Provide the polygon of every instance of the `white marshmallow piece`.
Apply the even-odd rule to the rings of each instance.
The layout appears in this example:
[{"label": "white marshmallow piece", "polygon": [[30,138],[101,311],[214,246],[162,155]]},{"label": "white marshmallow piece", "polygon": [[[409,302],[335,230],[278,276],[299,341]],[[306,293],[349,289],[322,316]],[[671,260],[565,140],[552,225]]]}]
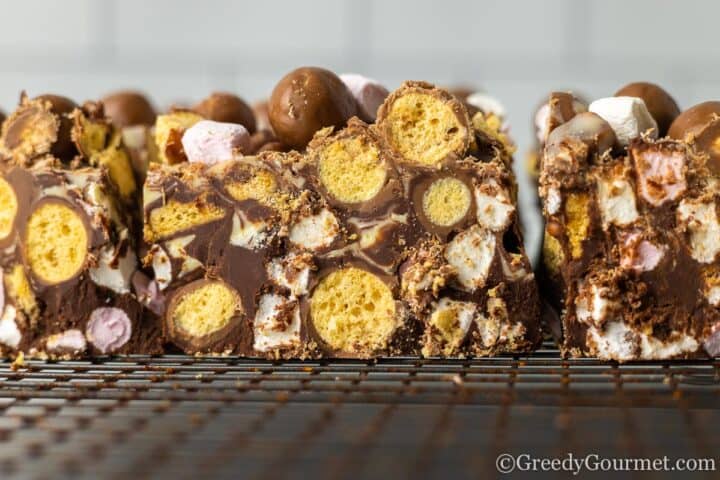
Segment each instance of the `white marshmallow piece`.
[{"label": "white marshmallow piece", "polygon": [[618,141],[621,145],[626,146],[635,138],[639,138],[642,133],[652,130],[649,134],[651,138],[657,138],[658,134],[658,127],[656,122],[649,112],[643,100],[636,97],[608,97],[596,100],[590,104],[589,111],[598,115],[604,119],[611,127],[615,133]]},{"label": "white marshmallow piece", "polygon": [[133,250],[129,247],[126,249],[125,256],[117,258],[118,252],[114,247],[101,249],[98,260],[98,264],[95,268],[91,268],[89,272],[91,278],[97,285],[105,287],[113,291],[118,294],[124,294],[130,292],[130,280],[137,267],[137,258]]},{"label": "white marshmallow piece", "polygon": [[22,338],[21,332],[19,330],[16,323],[16,318],[17,310],[11,305],[7,305],[0,320],[0,343],[8,346],[12,348],[17,348]]},{"label": "white marshmallow piece", "polygon": [[473,291],[484,286],[492,262],[495,256],[496,245],[495,234],[476,225],[458,235],[446,246],[445,257],[449,264],[458,271],[458,280],[463,287],[469,291]]},{"label": "white marshmallow piece", "polygon": [[562,199],[560,191],[556,188],[552,187],[547,188],[547,193],[545,201],[545,207],[548,214],[553,215],[557,214],[560,210],[562,203]]},{"label": "white marshmallow piece", "polygon": [[246,128],[238,124],[202,120],[186,130],[182,138],[182,145],[189,161],[211,165],[232,159],[244,152],[248,152],[250,147],[250,135]]},{"label": "white marshmallow piece", "polygon": [[503,104],[496,98],[483,92],[474,92],[464,99],[466,103],[479,109],[485,114],[492,114],[503,120],[506,118],[507,112]]},{"label": "white marshmallow piece", "polygon": [[700,263],[712,263],[720,252],[720,224],[718,221],[717,208],[714,202],[701,203],[686,200],[682,200],[679,205],[677,211],[679,217],[682,222],[686,224],[690,234],[690,244],[691,256]]},{"label": "white marshmallow piece", "polygon": [[52,335],[46,340],[46,346],[49,351],[57,351],[66,350],[76,352],[86,350],[87,344],[84,334],[79,330],[75,329],[71,329],[58,334]]},{"label": "white marshmallow piece", "polygon": [[260,299],[253,326],[254,334],[254,349],[261,352],[266,352],[274,349],[296,345],[300,343],[300,315],[297,303],[292,307],[290,322],[281,316],[286,315],[290,300],[276,294],[265,294]]},{"label": "white marshmallow piece", "polygon": [[696,351],[700,346],[697,340],[691,336],[676,331],[672,331],[666,340],[662,341],[653,336],[634,330],[621,321],[613,321],[607,323],[604,328],[589,327],[587,334],[588,344],[594,345],[593,354],[603,360],[627,361],[636,359],[647,360],[656,360],[667,359]]},{"label": "white marshmallow piece", "polygon": [[195,234],[185,236],[166,241],[165,246],[170,257],[182,260],[180,271],[177,275],[178,278],[182,278],[185,275],[197,269],[202,267],[202,263],[197,259],[187,254],[186,248],[195,238]]},{"label": "white marshmallow piece", "polygon": [[152,262],[152,266],[157,283],[161,291],[167,288],[173,279],[172,268],[172,264],[169,256],[160,246],[155,245],[151,248]]},{"label": "white marshmallow piece", "polygon": [[326,209],[322,209],[318,214],[304,218],[291,227],[289,238],[292,243],[310,250],[315,250],[327,247],[332,244],[339,232],[339,224],[333,213]]},{"label": "white marshmallow piece", "polygon": [[230,238],[230,243],[235,246],[242,247],[251,250],[256,249],[262,246],[268,236],[268,226],[266,222],[262,220],[255,222],[250,221],[242,211],[238,211],[233,217],[232,231]]},{"label": "white marshmallow piece", "polygon": [[493,231],[502,231],[508,226],[515,210],[506,191],[493,180],[489,180],[486,184],[486,188],[480,187],[475,189],[477,220],[479,224]]},{"label": "white marshmallow piece", "polygon": [[374,122],[376,118],[378,109],[389,94],[389,91],[377,81],[358,74],[349,73],[345,74],[341,74],[340,78],[350,91],[354,97],[358,106],[359,112],[364,121]]},{"label": "white marshmallow piece", "polygon": [[293,253],[289,253],[286,257],[273,259],[267,266],[268,277],[273,281],[279,285],[289,289],[292,295],[297,297],[308,293],[309,280],[311,264],[300,255]]},{"label": "white marshmallow piece", "polygon": [[610,224],[614,224],[618,226],[625,226],[635,221],[638,217],[634,192],[632,187],[627,180],[620,178],[602,178],[598,180],[598,196],[601,216],[604,230],[607,230]]}]

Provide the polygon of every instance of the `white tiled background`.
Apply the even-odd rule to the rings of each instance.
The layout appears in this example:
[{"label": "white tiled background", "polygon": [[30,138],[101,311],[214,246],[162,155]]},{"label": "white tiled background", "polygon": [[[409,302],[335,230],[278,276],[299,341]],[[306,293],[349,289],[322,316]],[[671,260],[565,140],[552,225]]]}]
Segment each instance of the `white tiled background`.
[{"label": "white tiled background", "polygon": [[[81,102],[120,87],[142,87],[160,108],[173,102],[196,101],[212,89],[230,89],[251,101],[266,96],[282,74],[299,65],[321,65],[340,72],[355,71],[372,76],[394,88],[404,79],[423,79],[438,83],[480,85],[504,101],[521,154],[531,144],[530,114],[549,90],[573,88],[590,97],[610,95],[627,81],[647,79],[664,85],[685,108],[701,100],[720,98],[720,42],[717,37],[720,2],[713,0],[267,0],[238,1],[222,0],[23,0],[4,3],[0,33],[0,106],[7,111],[13,108],[21,88],[33,95],[45,92],[63,93]],[[537,229],[529,228],[528,237],[531,243]],[[530,193],[526,187],[521,193],[526,200]]]}]

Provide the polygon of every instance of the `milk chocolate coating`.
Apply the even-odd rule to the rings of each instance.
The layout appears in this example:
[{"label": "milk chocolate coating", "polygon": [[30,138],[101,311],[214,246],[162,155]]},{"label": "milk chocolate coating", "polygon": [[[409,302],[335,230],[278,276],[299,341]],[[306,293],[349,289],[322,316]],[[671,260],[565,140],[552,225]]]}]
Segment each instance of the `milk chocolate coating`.
[{"label": "milk chocolate coating", "polygon": [[193,107],[194,111],[209,120],[228,123],[234,123],[243,125],[251,135],[256,132],[256,120],[253,111],[248,104],[239,97],[233,94],[224,92],[215,92],[206,98]]},{"label": "milk chocolate coating", "polygon": [[51,104],[51,112],[60,117],[60,127],[58,131],[57,140],[52,149],[52,154],[64,161],[69,161],[78,152],[71,137],[71,131],[73,124],[72,120],[68,116],[74,109],[78,107],[74,101],[66,97],[53,94],[44,94],[36,97],[35,99],[46,101]]},{"label": "milk chocolate coating", "polygon": [[675,139],[684,140],[695,136],[706,127],[715,116],[720,116],[720,101],[708,101],[696,105],[686,110],[675,119],[668,131],[668,136]]},{"label": "milk chocolate coating", "polygon": [[271,130],[272,127],[269,120],[268,104],[268,100],[262,100],[257,102],[252,105],[252,109],[256,120],[257,131],[267,130]]},{"label": "milk chocolate coating", "polygon": [[127,90],[129,91],[120,91],[109,94],[101,99],[104,109],[105,114],[117,128],[121,128],[135,126],[139,125],[150,126],[154,124],[156,116],[155,110],[146,96],[139,92]]},{"label": "milk chocolate coating", "polygon": [[325,127],[342,128],[350,118],[356,114],[357,106],[351,93],[337,75],[330,71],[315,67],[303,67],[288,73],[275,87],[268,102],[269,119],[275,133],[279,140],[288,145],[299,150],[303,150],[317,131]]},{"label": "milk chocolate coating", "polygon": [[596,114],[589,112],[584,112],[574,116],[568,121],[553,130],[548,137],[546,145],[546,153],[551,154],[564,142],[571,138],[579,140],[587,145],[591,153],[601,154],[610,149],[614,146],[617,140],[614,132],[611,127],[606,121]]},{"label": "milk chocolate coating", "polygon": [[648,110],[657,123],[659,131],[658,134],[661,137],[665,135],[673,122],[680,114],[680,110],[675,100],[663,89],[656,84],[645,82],[635,82],[627,85],[618,90],[614,96],[625,96],[641,98],[645,103]]}]

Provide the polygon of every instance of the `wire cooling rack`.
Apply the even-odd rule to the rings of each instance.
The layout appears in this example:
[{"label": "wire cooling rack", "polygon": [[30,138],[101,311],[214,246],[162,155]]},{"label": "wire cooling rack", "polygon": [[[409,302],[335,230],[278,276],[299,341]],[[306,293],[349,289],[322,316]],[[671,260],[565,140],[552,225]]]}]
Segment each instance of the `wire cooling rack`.
[{"label": "wire cooling rack", "polygon": [[480,478],[497,476],[495,461],[501,452],[551,457],[597,453],[607,456],[717,457],[720,450],[720,361],[637,363],[620,365],[588,359],[563,360],[549,344],[529,357],[499,357],[458,361],[405,358],[373,361],[271,362],[238,358],[154,357],[138,356],[62,362],[27,361],[20,369],[7,362],[0,365],[0,478],[234,478]]}]

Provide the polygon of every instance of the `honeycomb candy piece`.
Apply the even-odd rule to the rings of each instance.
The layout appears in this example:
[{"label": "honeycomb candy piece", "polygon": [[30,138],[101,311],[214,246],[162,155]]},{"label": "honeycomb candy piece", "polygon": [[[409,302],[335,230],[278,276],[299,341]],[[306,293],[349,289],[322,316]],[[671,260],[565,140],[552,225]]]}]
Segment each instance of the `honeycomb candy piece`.
[{"label": "honeycomb candy piece", "polygon": [[[698,151],[693,139],[655,139],[653,134],[634,133],[632,140],[611,144],[607,125],[587,113],[580,113],[556,127],[552,132],[545,147],[539,188],[546,225],[543,259],[548,290],[554,307],[561,312],[563,353],[570,356],[594,356],[607,360],[625,361],[699,357],[716,354],[712,349],[714,335],[720,322],[714,286],[720,259],[720,224],[718,220],[719,184],[706,155]],[[604,116],[623,115],[623,121],[631,125],[633,110],[622,109],[617,112],[603,110]],[[618,103],[606,98],[605,109],[612,109]]]},{"label": "honeycomb candy piece", "polygon": [[452,95],[425,82],[406,82],[388,97],[378,111],[377,127],[389,145],[398,152],[405,163],[439,169],[448,159],[464,157],[473,142],[473,129],[465,106]]}]

